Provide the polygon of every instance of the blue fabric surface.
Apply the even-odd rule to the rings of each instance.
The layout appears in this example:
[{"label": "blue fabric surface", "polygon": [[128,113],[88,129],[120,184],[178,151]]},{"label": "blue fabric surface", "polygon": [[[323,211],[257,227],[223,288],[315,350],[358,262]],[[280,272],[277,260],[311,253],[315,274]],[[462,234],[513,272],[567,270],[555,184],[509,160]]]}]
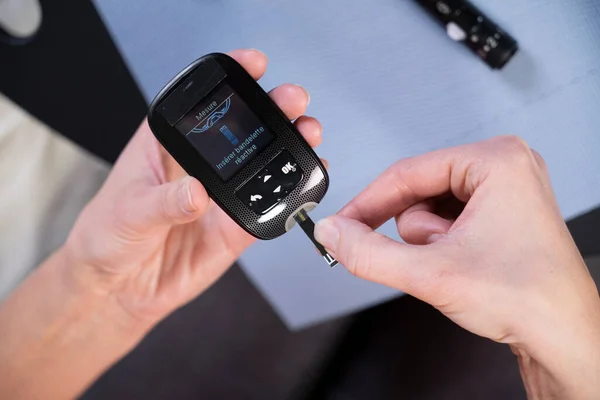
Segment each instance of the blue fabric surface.
[{"label": "blue fabric surface", "polygon": [[[317,151],[330,162],[331,186],[329,194],[314,216],[324,216],[336,211],[396,159],[506,133],[520,134],[546,158],[563,214],[567,219],[600,205],[600,2],[589,0],[481,0],[476,3],[520,42],[521,51],[502,72],[493,72],[466,49],[448,39],[444,31],[410,0],[383,0],[361,1],[335,0],[275,1],[265,0],[131,0],[95,0],[97,6],[148,100],[181,68],[205,53],[244,47],[259,48],[268,54],[271,66],[261,84],[267,89],[284,82],[302,83],[313,95],[308,113],[320,118],[324,126],[325,142]],[[376,303],[398,294],[390,289],[355,279],[342,269],[329,270],[297,228],[283,238],[254,246],[242,258],[243,268],[291,328],[296,328]],[[394,225],[381,229],[394,236]]]}]

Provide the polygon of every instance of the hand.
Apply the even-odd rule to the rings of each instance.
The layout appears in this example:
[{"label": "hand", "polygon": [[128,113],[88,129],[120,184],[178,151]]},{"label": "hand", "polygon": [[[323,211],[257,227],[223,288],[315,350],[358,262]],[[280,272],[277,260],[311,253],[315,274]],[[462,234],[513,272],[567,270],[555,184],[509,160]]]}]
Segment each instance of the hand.
[{"label": "hand", "polygon": [[[600,357],[597,343],[600,339],[600,304],[597,290],[559,212],[543,159],[517,137],[500,137],[487,141],[454,148],[399,161],[348,204],[340,213],[317,224],[316,237],[356,276],[397,288],[430,303],[458,324],[476,334],[510,345],[522,360],[522,368],[536,374],[544,370],[551,374],[553,384],[564,398],[599,398]],[[372,231],[391,218],[395,218],[399,233],[406,245]],[[535,385],[529,385],[528,390],[532,396],[543,394]]]},{"label": "hand", "polygon": [[[219,278],[254,240],[210,200],[204,188],[196,179],[189,177],[155,139],[145,121],[120,157],[104,186],[80,216],[64,248],[71,265],[86,265],[74,271],[77,282],[111,297],[129,314],[138,319],[154,323],[176,308],[193,299]],[[309,101],[309,94],[298,85],[284,84],[269,94],[296,126],[311,146],[317,146],[321,140],[321,126],[316,119],[303,116]],[[230,53],[256,80],[266,72],[267,58],[259,51],[245,50]]]},{"label": "hand", "polygon": [[[155,324],[173,310],[199,294],[216,280],[254,240],[212,202],[201,184],[188,176],[162,148],[144,123],[123,152],[102,189],[81,214],[66,243],[35,270],[0,306],[0,374],[3,378],[0,393],[0,398],[75,398],[104,371],[130,351]],[[310,145],[315,146],[321,141],[321,126],[315,119],[303,116],[309,100],[308,92],[298,86],[287,84],[274,89],[270,95],[296,126]],[[258,51],[237,51],[230,54],[257,80],[266,70],[266,57]]]}]

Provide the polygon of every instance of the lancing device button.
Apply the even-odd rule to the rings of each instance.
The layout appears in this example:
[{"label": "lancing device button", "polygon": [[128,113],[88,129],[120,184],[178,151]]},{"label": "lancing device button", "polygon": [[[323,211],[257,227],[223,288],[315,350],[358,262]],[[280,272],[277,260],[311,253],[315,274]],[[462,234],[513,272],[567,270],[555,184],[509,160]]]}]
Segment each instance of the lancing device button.
[{"label": "lancing device button", "polygon": [[452,40],[457,41],[463,41],[467,38],[467,34],[460,26],[453,22],[451,22],[446,25],[447,33]]},{"label": "lancing device button", "polygon": [[236,191],[237,197],[252,210],[258,214],[264,214],[277,204],[291,192],[301,182],[304,173],[290,153],[284,150],[272,160],[269,164],[253,177],[243,186]]}]

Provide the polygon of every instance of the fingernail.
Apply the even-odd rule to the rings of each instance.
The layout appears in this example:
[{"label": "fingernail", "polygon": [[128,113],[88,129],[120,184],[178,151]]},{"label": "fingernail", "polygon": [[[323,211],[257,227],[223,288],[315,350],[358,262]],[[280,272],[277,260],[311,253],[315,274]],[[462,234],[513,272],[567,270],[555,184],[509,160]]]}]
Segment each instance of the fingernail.
[{"label": "fingernail", "polygon": [[339,239],[339,229],[335,223],[328,219],[323,219],[318,222],[315,226],[315,239],[325,247],[333,252],[337,250],[338,243]]},{"label": "fingernail", "polygon": [[441,239],[444,235],[442,234],[436,233],[431,235],[430,235],[427,240],[428,244],[431,244],[436,242]]},{"label": "fingernail", "polygon": [[300,88],[306,93],[307,97],[307,108],[311,101],[311,97],[310,93],[306,88],[299,84],[293,84],[296,86]]},{"label": "fingernail", "polygon": [[193,179],[192,177],[186,177],[183,181],[180,188],[179,193],[179,199],[181,207],[185,212],[192,213],[196,211],[196,207],[194,201],[191,188],[191,184]]}]

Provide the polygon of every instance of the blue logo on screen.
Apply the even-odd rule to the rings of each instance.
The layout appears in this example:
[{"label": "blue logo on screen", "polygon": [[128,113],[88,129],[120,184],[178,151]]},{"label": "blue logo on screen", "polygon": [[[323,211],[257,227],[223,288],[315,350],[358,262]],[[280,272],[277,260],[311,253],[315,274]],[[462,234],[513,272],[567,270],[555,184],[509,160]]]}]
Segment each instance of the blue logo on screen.
[{"label": "blue logo on screen", "polygon": [[225,100],[223,107],[219,110],[215,111],[210,117],[208,117],[206,122],[203,126],[192,129],[189,133],[202,133],[206,131],[211,128],[226,115],[230,108],[231,104],[231,99],[230,97]]},{"label": "blue logo on screen", "polygon": [[228,125],[223,125],[220,129],[221,133],[228,139],[231,144],[235,146],[235,145],[239,144],[239,140],[227,126]]}]

